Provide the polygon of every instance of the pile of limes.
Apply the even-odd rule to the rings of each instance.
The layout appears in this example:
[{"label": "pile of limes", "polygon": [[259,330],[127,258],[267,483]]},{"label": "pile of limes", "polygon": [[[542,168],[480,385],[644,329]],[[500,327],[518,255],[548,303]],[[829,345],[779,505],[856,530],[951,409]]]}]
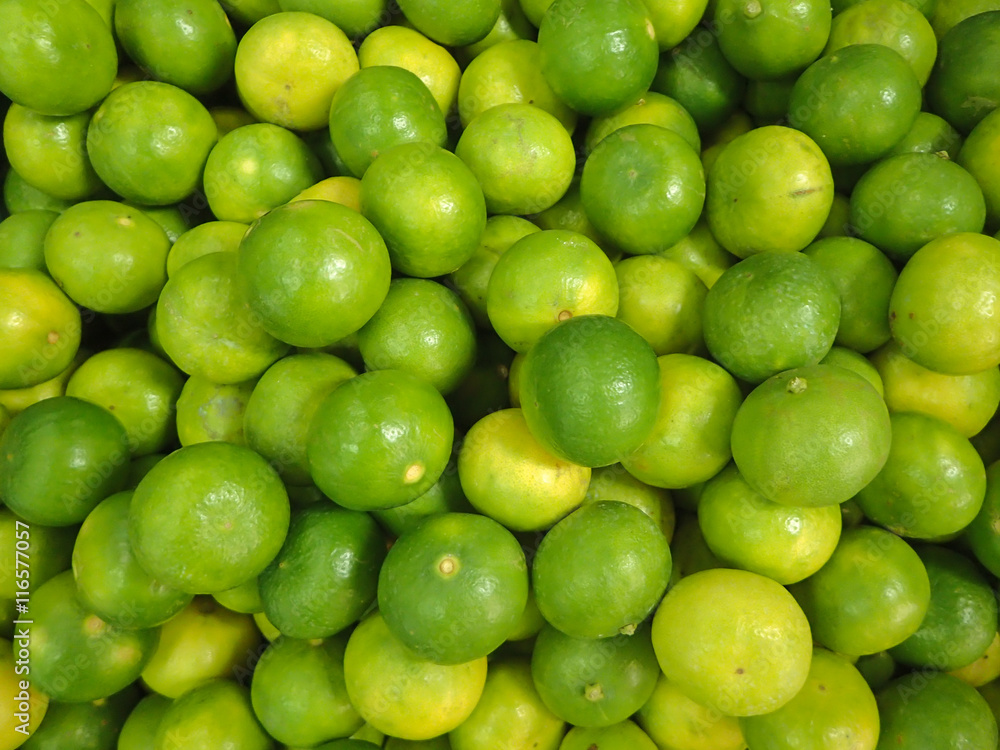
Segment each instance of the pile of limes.
[{"label": "pile of limes", "polygon": [[995,750],[1000,700],[1000,18],[998,0],[141,0],[0,0],[0,84],[4,155],[0,254],[0,750],[845,750]]}]

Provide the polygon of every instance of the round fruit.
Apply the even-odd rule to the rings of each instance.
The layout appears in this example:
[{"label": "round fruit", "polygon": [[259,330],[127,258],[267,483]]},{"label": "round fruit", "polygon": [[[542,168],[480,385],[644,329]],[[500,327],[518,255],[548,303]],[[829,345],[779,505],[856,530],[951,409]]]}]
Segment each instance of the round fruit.
[{"label": "round fruit", "polygon": [[943,117],[960,132],[967,134],[985,117],[1000,104],[1000,85],[979,62],[985,59],[994,59],[1000,50],[1000,10],[993,9],[970,16],[955,25],[942,36],[933,71],[927,85],[928,100],[932,110]]}]

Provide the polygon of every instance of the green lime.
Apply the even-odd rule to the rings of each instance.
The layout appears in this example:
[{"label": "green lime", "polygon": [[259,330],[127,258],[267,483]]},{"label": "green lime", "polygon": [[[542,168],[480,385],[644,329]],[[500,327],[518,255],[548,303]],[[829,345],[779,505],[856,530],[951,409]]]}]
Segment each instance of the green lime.
[{"label": "green lime", "polygon": [[526,103],[509,103],[495,106],[478,115],[464,130],[455,147],[455,153],[470,169],[481,185],[487,210],[492,214],[497,213],[522,215],[541,212],[553,206],[568,190],[576,168],[576,154],[569,134],[557,118],[539,107]]},{"label": "green lime", "polygon": [[59,396],[36,403],[14,417],[0,439],[0,495],[9,509],[31,523],[55,526],[67,526],[78,523],[102,500],[122,488],[128,469],[128,442],[124,428],[109,412],[91,403],[67,396]]},{"label": "green lime", "polygon": [[35,209],[13,214],[0,222],[0,268],[25,268],[46,272],[44,257],[44,238],[47,231],[59,214],[54,211]]},{"label": "green lime", "polygon": [[70,366],[79,349],[82,329],[80,312],[73,303],[46,274],[38,269],[0,269],[0,376],[0,388],[18,390],[32,388],[56,378]]},{"label": "green lime", "polygon": [[850,228],[849,221],[849,199],[840,193],[835,193],[833,204],[831,210],[823,227],[817,235],[817,240],[833,237],[840,237],[847,236]]},{"label": "green lime", "polygon": [[730,465],[706,483],[701,495],[697,512],[702,533],[711,551],[722,561],[732,566],[764,575],[784,585],[803,580],[821,568],[832,554],[840,537],[842,520],[840,508],[835,505],[819,507],[794,507],[771,502],[755,491],[744,481],[735,465]]},{"label": "green lime", "polygon": [[459,46],[470,44],[480,40],[488,34],[499,16],[500,8],[500,0],[430,0],[403,0],[399,4],[399,8],[414,27],[431,39],[444,45]]},{"label": "green lime", "polygon": [[917,631],[903,642],[889,650],[896,662],[909,666],[947,671],[967,666],[984,654],[997,635],[997,602],[989,582],[976,564],[958,552],[933,545],[924,545],[915,548],[927,571],[931,588],[930,604],[926,615]]},{"label": "green lime", "polygon": [[200,257],[180,268],[165,284],[157,302],[155,329],[161,345],[171,360],[184,372],[220,384],[240,383],[259,376],[275,361],[288,351],[289,346],[273,337],[264,330],[260,316],[249,309],[244,297],[239,292],[240,280],[237,253],[214,253]]},{"label": "green lime", "polygon": [[265,460],[247,448],[223,442],[207,442],[181,448],[160,461],[139,484],[134,493],[129,515],[129,533],[134,553],[142,568],[158,581],[189,593],[212,593],[229,589],[259,574],[280,550],[289,524],[289,509],[287,495],[278,475]]},{"label": "green lime", "polygon": [[222,441],[243,445],[247,443],[244,437],[244,414],[250,396],[256,384],[256,379],[234,384],[220,385],[198,376],[192,376],[187,379],[176,402],[176,417],[178,438],[182,446],[211,441]]},{"label": "green lime", "polygon": [[297,746],[313,746],[324,741],[349,735],[361,727],[363,721],[349,702],[344,679],[344,653],[347,641],[346,636],[318,640],[300,640],[281,636],[264,651],[254,670],[251,686],[251,696],[254,712],[266,731],[278,741]]},{"label": "green lime", "polygon": [[18,744],[23,738],[22,734],[12,747],[20,747],[24,750],[58,750],[69,747],[101,750],[114,747],[130,711],[140,698],[142,692],[134,686],[129,686],[112,695],[85,702],[52,702],[45,714],[47,721],[22,744]]},{"label": "green lime", "polygon": [[795,82],[789,103],[788,117],[791,125],[801,130],[818,144],[833,167],[862,164],[881,158],[907,134],[921,108],[921,87],[909,63],[896,51],[880,44],[855,44],[824,56],[808,67]]},{"label": "green lime", "polygon": [[384,238],[394,270],[408,275],[429,278],[452,272],[469,260],[478,246],[486,221],[486,201],[475,174],[454,154],[427,142],[403,143],[384,151],[364,174],[361,184],[361,210]]},{"label": "green lime", "polygon": [[773,80],[749,80],[742,104],[747,113],[757,126],[765,126],[783,124],[788,108],[788,104],[797,75],[793,75]]},{"label": "green lime", "polygon": [[[672,573],[671,584],[689,575],[705,570],[729,567],[717,558],[708,547],[700,528],[696,513],[698,496],[688,498],[688,499],[678,520],[671,546],[674,564]],[[697,485],[697,493],[700,494],[701,485]],[[680,494],[675,492],[675,498]]]},{"label": "green lime", "polygon": [[156,355],[139,349],[117,348],[98,353],[87,359],[72,375],[66,385],[66,395],[92,402],[110,411],[125,427],[132,456],[138,456],[159,452],[171,444],[176,434],[174,410],[185,379],[173,366]]},{"label": "green lime", "polygon": [[796,74],[819,57],[830,33],[832,12],[829,3],[814,1],[791,4],[764,0],[716,0],[714,11],[714,21],[717,26],[719,44],[725,57],[739,73],[751,79],[772,80]]},{"label": "green lime", "polygon": [[953,161],[957,159],[963,140],[957,131],[943,118],[929,112],[921,111],[918,115],[907,135],[888,152],[887,156],[905,153],[945,153]]},{"label": "green lime", "polygon": [[377,156],[397,145],[416,142],[442,147],[446,140],[446,128],[444,116],[433,95],[417,75],[401,67],[381,65],[361,69],[347,80],[334,95],[329,113],[329,126],[333,146],[348,169],[356,177],[361,178]]},{"label": "green lime", "polygon": [[558,97],[579,113],[587,115],[602,115],[621,108],[649,88],[656,72],[659,50],[654,26],[648,10],[639,0],[608,0],[598,3],[581,0],[556,0],[541,19],[538,36],[542,73]]},{"label": "green lime", "polygon": [[745,750],[746,746],[736,719],[722,714],[714,708],[704,706],[690,699],[661,673],[652,695],[635,717],[642,729],[655,741],[657,748],[667,748],[674,750]]},{"label": "green lime", "polygon": [[302,11],[312,13],[325,18],[335,24],[353,39],[362,37],[384,20],[388,10],[386,0],[314,0],[278,0],[281,11]]},{"label": "green lime", "polygon": [[671,570],[671,556],[667,541],[658,525],[640,509],[624,503],[604,501],[585,505],[559,522],[544,536],[533,561],[532,581],[538,607],[546,621],[567,635],[582,639],[605,638],[620,633],[630,634],[653,611],[666,589]]},{"label": "green lime", "polygon": [[452,462],[434,485],[424,494],[404,505],[389,509],[371,511],[371,514],[389,534],[398,537],[411,530],[428,517],[443,513],[470,513],[474,510],[464,495],[458,474]]},{"label": "green lime", "polygon": [[248,228],[247,224],[227,221],[210,221],[187,230],[173,243],[167,256],[166,269],[169,278],[185,264],[201,256],[215,252],[235,252]]},{"label": "green lime", "polygon": [[[386,554],[385,539],[377,524],[368,514],[343,509],[325,503],[294,512],[284,546],[259,577],[260,592],[267,618],[281,633],[294,638],[325,638],[339,633],[359,619],[375,601],[379,571]],[[342,561],[336,565],[327,564],[332,559]]]},{"label": "green lime", "polygon": [[957,375],[979,372],[1000,364],[1000,335],[996,333],[995,316],[1000,313],[993,306],[980,302],[1000,295],[1000,241],[985,235],[961,232],[938,237],[919,249],[905,265],[893,290],[890,302],[889,320],[893,338],[901,347],[903,354],[926,368],[942,373]]},{"label": "green lime", "polygon": [[159,638],[159,629],[122,629],[103,620],[91,609],[79,601],[72,572],[66,571],[56,576],[32,592],[30,638],[28,646],[31,683],[55,701],[68,702],[84,702],[103,698],[123,689],[137,679],[151,656]]},{"label": "green lime", "polygon": [[976,517],[967,527],[965,538],[975,557],[984,567],[995,575],[1000,568],[1000,491],[1000,462],[994,462],[986,470],[987,485],[985,499]]},{"label": "green lime", "polygon": [[72,202],[52,196],[32,186],[19,174],[15,170],[8,168],[4,181],[3,188],[4,204],[8,214],[14,214],[26,210],[41,209],[59,212],[70,206]]},{"label": "green lime", "polygon": [[486,297],[486,310],[492,327],[508,346],[519,352],[526,352],[550,329],[575,316],[596,314],[613,316],[618,312],[619,290],[614,267],[600,247],[582,234],[565,230],[546,230],[529,234],[515,242],[498,259],[490,276]]},{"label": "green lime", "polygon": [[175,86],[154,81],[139,81],[116,88],[98,107],[88,127],[86,146],[94,170],[107,186],[126,199],[144,205],[165,205],[183,200],[199,188],[206,161],[218,138],[217,128],[209,112],[194,96]]},{"label": "green lime", "polygon": [[99,192],[104,186],[92,167],[86,148],[87,129],[93,112],[87,111],[67,116],[53,116],[45,115],[13,103],[8,110],[3,125],[4,148],[12,168],[22,175],[26,175],[34,187],[54,197],[72,201],[84,200]]},{"label": "green lime", "polygon": [[657,750],[657,746],[644,731],[631,721],[627,720],[610,726],[601,728],[572,727],[559,746],[559,750],[589,750],[593,747],[603,748],[607,750]]},{"label": "green lime", "polygon": [[669,542],[673,536],[676,520],[675,510],[670,492],[665,489],[645,484],[628,473],[620,463],[614,465],[593,470],[584,500],[584,504],[606,501],[622,502],[635,506],[647,514],[661,529]]},{"label": "green lime", "polygon": [[[948,671],[948,673],[977,688],[995,681],[1000,675],[1000,632],[998,632],[982,655],[972,662],[963,667]],[[976,580],[981,580],[981,573],[977,571]]]},{"label": "green lime", "polygon": [[997,741],[997,724],[989,704],[975,689],[954,677],[930,670],[912,672],[889,683],[877,693],[881,730],[877,750],[928,750],[946,747],[993,748]]},{"label": "green lime", "polygon": [[702,216],[688,235],[670,247],[660,252],[659,255],[679,263],[693,272],[710,289],[726,269],[738,262],[737,258],[724,249],[715,238],[708,227],[707,220]]},{"label": "green lime", "polygon": [[[873,691],[878,691],[894,677],[897,665],[888,651],[881,651],[874,654],[859,656],[854,663],[857,669]],[[854,657],[845,657],[850,659]]]},{"label": "green lime", "polygon": [[571,463],[552,454],[534,438],[520,409],[503,409],[487,415],[471,427],[462,443],[458,456],[458,474],[463,491],[474,508],[514,531],[537,531],[547,528],[578,507],[583,501],[592,474],[588,468]]},{"label": "green lime", "polygon": [[905,541],[883,529],[863,525],[843,530],[837,547],[830,559],[818,572],[790,589],[808,617],[816,641],[827,648],[845,654],[856,655],[873,654],[901,643],[917,631],[927,612],[930,600],[930,585],[926,568],[916,553]]},{"label": "green lime", "polygon": [[95,9],[83,0],[69,0],[42,8],[33,0],[3,0],[0,10],[9,31],[0,41],[0,59],[5,60],[0,72],[0,92],[19,104],[47,115],[74,115],[90,108],[102,100],[111,89],[119,65],[114,41],[110,27]]},{"label": "green lime", "polygon": [[[829,215],[834,193],[833,179],[827,159],[814,141],[807,135],[787,127],[775,125],[755,129],[734,139],[720,152],[709,173],[706,213],[710,229],[721,245],[734,254],[743,258],[756,253],[793,253],[803,249],[815,238]],[[747,0],[751,4],[760,0]]]},{"label": "green lime", "polygon": [[929,370],[906,358],[897,342],[891,341],[869,355],[878,371],[885,387],[885,400],[890,412],[918,412],[935,417],[949,424],[968,439],[982,431],[996,411],[1000,400],[1000,370],[993,368],[969,375],[946,375]]},{"label": "green lime", "polygon": [[452,446],[454,427],[451,414],[444,399],[434,387],[416,376],[400,370],[380,370],[365,373],[349,380],[326,397],[320,405],[312,421],[307,438],[307,455],[312,478],[325,494],[340,505],[356,510],[388,508],[404,504],[426,492],[437,480],[446,467]]},{"label": "green lime", "polygon": [[[443,513],[429,518],[402,535],[391,547],[379,574],[378,601],[380,612],[392,633],[417,654],[439,664],[459,664],[483,657],[495,650],[511,634],[526,605],[528,592],[528,574],[523,552],[514,536],[497,522],[484,516],[462,513]],[[426,607],[426,602],[434,602],[433,608]]]},{"label": "green lime", "polygon": [[879,737],[879,712],[872,690],[855,667],[840,655],[821,649],[815,649],[805,685],[793,699],[772,713],[740,719],[740,725],[748,746],[773,750],[843,750],[866,748],[874,750]]},{"label": "green lime", "polygon": [[884,385],[879,372],[868,358],[854,350],[835,345],[819,364],[826,365],[836,365],[855,372],[865,378],[880,395],[884,397]]},{"label": "green lime", "polygon": [[290,131],[270,123],[256,123],[236,128],[220,138],[204,163],[204,194],[212,213],[219,220],[249,223],[290,200],[303,190],[315,184],[324,176],[320,162],[302,139]]},{"label": "green lime", "polygon": [[263,603],[260,596],[259,586],[257,578],[251,578],[236,587],[219,592],[212,595],[215,600],[224,607],[238,613],[245,614],[256,614],[263,611]]},{"label": "green lime", "polygon": [[806,617],[787,590],[771,579],[748,571],[717,569],[692,574],[677,582],[660,603],[652,622],[652,640],[658,662],[666,677],[690,698],[721,714],[732,716],[753,716],[769,713],[788,703],[806,683],[812,656],[812,638]]},{"label": "green lime", "polygon": [[556,455],[584,466],[597,467],[619,462],[640,446],[649,436],[654,426],[661,392],[656,356],[649,344],[625,323],[605,315],[586,315],[569,319],[545,333],[527,353],[520,378],[520,399],[528,427],[539,442]]},{"label": "green lime", "polygon": [[835,505],[846,501],[871,482],[885,464],[890,452],[892,430],[888,410],[875,388],[860,374],[835,365],[816,365],[786,371],[770,378],[752,391],[742,404],[734,420],[731,445],[734,460],[748,484],[771,501],[790,506],[812,506]]},{"label": "green lime", "polygon": [[736,377],[756,384],[791,368],[814,365],[827,354],[834,342],[841,315],[841,304],[838,289],[823,266],[810,257],[799,253],[760,253],[746,258],[723,273],[709,291],[704,306],[703,327],[706,346],[713,357]]},{"label": "green lime", "polygon": [[888,319],[889,300],[898,275],[890,260],[875,246],[858,238],[844,236],[819,239],[802,250],[823,268],[839,292],[841,307],[840,320],[834,343],[863,354],[879,347],[890,339]]},{"label": "green lime", "polygon": [[599,245],[612,262],[616,262],[622,255],[621,250],[595,228],[584,210],[580,193],[580,179],[574,176],[566,193],[551,207],[531,216],[531,222],[542,229],[559,229],[577,232],[587,237]]},{"label": "green lime", "polygon": [[391,271],[385,243],[370,222],[356,212],[344,206],[326,201],[300,201],[278,207],[254,222],[240,243],[237,258],[237,286],[264,330],[279,340],[301,347],[327,347],[356,331],[370,319],[385,298]]},{"label": "green lime", "polygon": [[459,48],[455,52],[455,58],[466,65],[482,52],[492,47],[507,41],[530,40],[536,36],[536,29],[528,19],[518,0],[501,0],[500,6],[500,13],[491,31],[479,41]]},{"label": "green lime", "polygon": [[171,702],[168,698],[155,693],[151,693],[142,698],[132,709],[121,728],[118,738],[117,750],[148,750],[154,747],[155,738],[159,723]]},{"label": "green lime", "polygon": [[260,644],[261,637],[251,616],[230,611],[208,596],[196,596],[188,606],[161,626],[159,645],[142,673],[142,682],[149,689],[168,698],[175,699],[207,681],[217,678],[237,679],[246,684],[250,675],[249,669],[257,660],[261,651]]},{"label": "green lime", "polygon": [[472,713],[483,692],[487,671],[487,661],[485,657],[459,665],[438,665],[415,654],[394,636],[379,613],[375,612],[362,621],[350,636],[345,654],[344,669],[348,694],[354,707],[370,725],[380,731],[402,739],[426,740],[451,731],[462,724]]},{"label": "green lime", "polygon": [[961,133],[967,134],[1000,103],[1000,84],[988,73],[989,63],[984,68],[983,61],[995,59],[1000,48],[1000,9],[982,10],[986,11],[972,15],[956,24],[940,38],[938,53],[926,90],[930,109],[944,118]]},{"label": "green lime", "polygon": [[524,659],[504,659],[491,661],[482,695],[473,712],[460,726],[450,732],[446,750],[502,750],[508,747],[530,747],[536,750],[558,750],[565,727],[564,721],[548,709],[533,682],[531,665]]},{"label": "green lime", "polygon": [[128,520],[132,492],[120,492],[106,498],[84,519],[73,548],[73,570],[80,602],[111,625],[131,630],[149,628],[162,624],[186,606],[193,597],[152,579],[139,565],[129,543]]},{"label": "green lime", "polygon": [[985,198],[987,214],[987,222],[991,229],[1000,227],[1000,169],[998,169],[996,156],[1000,151],[1000,114],[991,113],[980,122],[969,135],[957,156],[958,161],[977,181]]},{"label": "green lime", "polygon": [[237,46],[235,35],[222,6],[209,0],[170,0],[151,7],[139,0],[114,0],[114,26],[117,38],[130,58],[153,78],[176,86],[198,96],[209,94],[223,86],[231,77]]},{"label": "green lime", "polygon": [[682,136],[696,153],[701,152],[701,142],[697,124],[684,107],[674,99],[654,91],[647,91],[636,98],[632,103],[610,114],[593,118],[586,132],[585,150],[588,154],[606,137],[620,128],[634,124],[655,124],[677,133]]},{"label": "green lime", "polygon": [[155,748],[183,747],[187,750],[208,750],[227,747],[239,748],[243,750],[273,750],[274,744],[253,713],[249,688],[230,680],[217,679],[199,686],[176,699],[163,715],[156,735]]},{"label": "green lime", "polygon": [[909,153],[889,157],[868,169],[858,182],[851,195],[850,223],[860,237],[872,243],[892,258],[903,262],[928,242],[942,235],[960,232],[981,232],[985,223],[986,209],[982,191],[972,175],[950,159],[927,153]]}]

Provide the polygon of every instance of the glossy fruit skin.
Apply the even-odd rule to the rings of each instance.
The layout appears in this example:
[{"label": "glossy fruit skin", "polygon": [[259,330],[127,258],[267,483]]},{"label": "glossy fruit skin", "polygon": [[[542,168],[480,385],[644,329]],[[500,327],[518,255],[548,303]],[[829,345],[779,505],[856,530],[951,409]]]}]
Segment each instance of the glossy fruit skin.
[{"label": "glossy fruit skin", "polygon": [[952,27],[941,39],[937,58],[927,86],[928,99],[933,111],[942,116],[963,134],[967,134],[984,118],[1000,104],[1000,86],[990,72],[1000,49],[1000,10],[990,10],[969,17]]},{"label": "glossy fruit skin", "polygon": [[178,737],[185,737],[185,744],[193,750],[205,750],[229,746],[250,750],[271,750],[275,744],[260,725],[253,712],[249,688],[230,680],[218,679],[196,687],[174,701],[164,714],[156,735],[156,747],[168,747]]},{"label": "glossy fruit skin", "polygon": [[[81,702],[52,702],[45,714],[47,721],[34,732],[23,746],[27,750],[60,750],[67,747],[94,748],[112,748],[119,737],[125,723],[142,695],[138,685],[130,685],[115,693],[93,701]],[[129,750],[122,745],[123,750]]]},{"label": "glossy fruit skin", "polygon": [[1000,227],[1000,170],[997,157],[1000,152],[1000,115],[994,111],[981,120],[966,139],[957,155],[957,161],[975,178],[983,192],[986,204],[988,226],[992,229]]}]

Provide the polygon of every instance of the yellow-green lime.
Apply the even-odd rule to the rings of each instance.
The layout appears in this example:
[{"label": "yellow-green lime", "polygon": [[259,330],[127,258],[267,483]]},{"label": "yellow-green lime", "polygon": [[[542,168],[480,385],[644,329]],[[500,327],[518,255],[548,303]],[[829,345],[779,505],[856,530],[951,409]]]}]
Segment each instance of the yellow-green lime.
[{"label": "yellow-green lime", "polygon": [[223,441],[236,444],[245,444],[243,418],[249,398],[258,379],[231,384],[219,384],[193,374],[185,383],[176,404],[177,435],[182,446],[211,441]]},{"label": "yellow-green lime", "polygon": [[165,712],[156,733],[155,748],[165,748],[182,745],[191,750],[207,750],[211,748],[236,747],[247,750],[272,750],[275,744],[260,724],[253,711],[249,688],[232,680],[218,679],[199,686],[176,699]]},{"label": "yellow-green lime", "polygon": [[836,365],[855,372],[865,378],[884,399],[884,385],[879,371],[870,360],[855,350],[837,346],[833,346],[830,351],[819,363],[826,365]]},{"label": "yellow-green lime", "polygon": [[711,233],[706,220],[703,216],[695,225],[689,234],[670,247],[657,253],[670,260],[674,260],[690,270],[710,289],[726,269],[738,262],[738,258],[723,248]]},{"label": "yellow-green lime", "polygon": [[0,268],[28,268],[42,271],[46,270],[44,259],[44,238],[48,229],[58,216],[56,212],[43,209],[36,209],[16,213],[0,221]]},{"label": "yellow-green lime", "polygon": [[669,491],[643,483],[628,473],[621,464],[593,469],[584,504],[604,501],[612,501],[623,502],[637,507],[644,512],[659,525],[668,541],[672,539],[676,521],[674,505]]},{"label": "yellow-green lime", "polygon": [[409,22],[419,31],[440,44],[454,47],[470,44],[480,40],[489,33],[500,13],[500,0],[402,0],[398,6]]},{"label": "yellow-green lime", "polygon": [[663,94],[653,91],[647,91],[639,96],[630,104],[610,114],[593,118],[587,130],[585,140],[585,150],[589,153],[606,137],[616,130],[628,125],[644,123],[658,125],[681,135],[697,154],[701,151],[700,135],[695,121],[679,102]]},{"label": "yellow-green lime", "polygon": [[168,277],[172,276],[180,267],[197,258],[215,252],[235,252],[248,228],[248,224],[226,221],[210,221],[194,227],[181,234],[171,246],[166,263],[166,269]]},{"label": "yellow-green lime", "polygon": [[393,65],[409,70],[418,76],[431,92],[443,114],[449,116],[458,101],[462,73],[456,60],[446,48],[433,42],[418,31],[405,26],[382,26],[366,36],[358,49],[358,59],[362,68],[384,65]]},{"label": "yellow-green lime", "polygon": [[680,688],[661,673],[649,699],[635,716],[637,722],[658,747],[674,750],[743,750],[746,746],[736,719],[722,714],[713,707],[704,706],[688,698]]}]

